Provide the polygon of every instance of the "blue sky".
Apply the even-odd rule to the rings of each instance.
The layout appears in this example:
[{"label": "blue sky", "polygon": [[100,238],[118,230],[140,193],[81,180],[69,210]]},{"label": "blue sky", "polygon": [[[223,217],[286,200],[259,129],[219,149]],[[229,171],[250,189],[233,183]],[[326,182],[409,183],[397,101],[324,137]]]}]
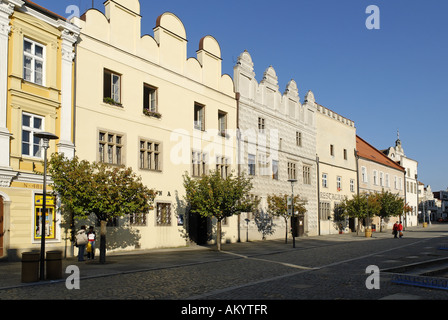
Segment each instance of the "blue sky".
[{"label": "blue sky", "polygon": [[[384,149],[395,144],[398,128],[404,150],[407,156],[419,162],[419,180],[426,185],[431,185],[432,191],[445,190],[448,186],[448,167],[447,123],[448,61],[447,25],[448,0],[280,0],[276,1],[254,0],[228,0],[224,1],[208,0],[173,0],[157,1],[141,0],[142,34],[152,35],[157,16],[167,11],[176,14],[183,22],[187,33],[189,57],[195,57],[202,36],[211,35],[220,43],[223,60],[223,72],[233,76],[233,67],[239,54],[245,50],[249,50],[255,65],[256,78],[260,81],[266,68],[273,66],[279,79],[280,91],[284,90],[289,80],[294,79],[298,85],[301,99],[309,89],[314,92],[317,102],[354,121],[359,135],[378,149]],[[82,15],[91,5],[93,0],[33,0],[37,3],[65,17],[71,15],[65,11],[69,5],[79,6]],[[376,5],[380,10],[380,30],[368,30],[365,23],[370,14],[365,13],[368,5]],[[104,12],[103,0],[94,0],[95,7]]]}]

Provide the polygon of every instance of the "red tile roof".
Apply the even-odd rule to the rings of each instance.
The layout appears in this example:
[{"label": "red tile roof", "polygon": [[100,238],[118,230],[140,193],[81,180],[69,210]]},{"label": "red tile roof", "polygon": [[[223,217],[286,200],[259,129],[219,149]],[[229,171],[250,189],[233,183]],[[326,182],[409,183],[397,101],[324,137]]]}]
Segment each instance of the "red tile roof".
[{"label": "red tile roof", "polygon": [[358,136],[356,138],[356,145],[358,156],[363,158],[369,160],[382,164],[401,171],[405,171],[405,168],[401,166],[392,160],[384,154],[372,146],[364,140]]},{"label": "red tile roof", "polygon": [[51,16],[54,18],[60,19],[66,21],[68,20],[64,17],[51,11],[36,3],[32,1],[28,0],[24,0],[25,3],[36,10],[46,15]]}]

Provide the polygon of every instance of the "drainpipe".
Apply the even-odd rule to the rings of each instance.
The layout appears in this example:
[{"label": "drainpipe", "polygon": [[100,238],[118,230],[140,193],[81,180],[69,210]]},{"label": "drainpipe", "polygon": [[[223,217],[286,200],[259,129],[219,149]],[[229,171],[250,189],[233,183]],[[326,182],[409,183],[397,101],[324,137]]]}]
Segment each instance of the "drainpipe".
[{"label": "drainpipe", "polygon": [[317,203],[318,213],[317,211],[318,219],[318,234],[321,235],[321,231],[320,214],[320,209],[321,211],[320,204],[320,179],[319,162],[319,158],[317,153],[316,155],[317,173]]}]

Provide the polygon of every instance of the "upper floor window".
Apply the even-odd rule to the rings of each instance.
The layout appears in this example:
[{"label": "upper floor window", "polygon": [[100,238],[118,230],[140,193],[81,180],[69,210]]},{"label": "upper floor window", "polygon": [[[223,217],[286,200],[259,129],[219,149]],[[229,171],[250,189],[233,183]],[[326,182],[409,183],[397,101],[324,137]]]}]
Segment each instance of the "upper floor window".
[{"label": "upper floor window", "polygon": [[161,144],[157,142],[146,140],[140,140],[140,169],[146,169],[150,170],[161,171],[161,164],[160,166],[161,158]]},{"label": "upper floor window", "polygon": [[45,51],[45,47],[38,43],[28,39],[24,39],[23,74],[24,80],[32,82],[39,85],[44,85],[44,77]]},{"label": "upper floor window", "polygon": [[302,133],[300,132],[296,132],[296,145],[300,147],[302,146]]},{"label": "upper floor window", "polygon": [[251,175],[255,175],[255,155],[251,154],[249,154],[248,157],[248,174]]},{"label": "upper floor window", "polygon": [[304,165],[303,168],[303,184],[307,184],[307,185],[311,184],[311,167],[308,165]]},{"label": "upper floor window", "polygon": [[154,87],[146,84],[145,83],[144,88],[143,107],[144,111],[146,111],[150,113],[154,113],[158,112],[157,99],[157,88]]},{"label": "upper floor window", "polygon": [[194,128],[200,130],[204,131],[205,129],[205,106],[195,103],[194,108]]},{"label": "upper floor window", "polygon": [[121,105],[121,75],[106,69],[104,71],[104,80],[103,97],[103,101],[112,104],[117,104]]},{"label": "upper floor window", "polygon": [[334,145],[331,144],[330,147],[330,155],[333,156],[334,156]]},{"label": "upper floor window", "polygon": [[297,178],[296,173],[296,164],[291,162],[288,162],[288,179],[295,179]]},{"label": "upper floor window", "polygon": [[224,137],[226,136],[227,124],[227,113],[222,111],[218,111],[218,126],[219,134]]},{"label": "upper floor window", "polygon": [[258,128],[260,133],[264,133],[265,131],[265,119],[260,117],[258,119]]},{"label": "upper floor window", "polygon": [[42,157],[41,148],[41,138],[34,137],[34,134],[38,133],[43,131],[44,127],[44,119],[43,117],[27,113],[22,113],[22,155],[36,157]]}]

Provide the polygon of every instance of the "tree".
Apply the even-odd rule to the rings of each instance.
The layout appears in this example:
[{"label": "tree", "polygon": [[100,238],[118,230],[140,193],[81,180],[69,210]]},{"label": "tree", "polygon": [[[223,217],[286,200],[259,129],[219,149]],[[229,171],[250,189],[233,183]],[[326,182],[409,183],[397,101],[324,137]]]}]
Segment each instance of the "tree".
[{"label": "tree", "polygon": [[100,263],[105,263],[106,253],[106,225],[108,220],[128,214],[145,213],[153,209],[153,203],[156,195],[155,191],[148,188],[141,182],[141,178],[134,173],[131,168],[112,166],[99,162],[90,163],[85,160],[80,161],[77,157],[69,159],[60,154],[54,153],[49,162],[49,172],[53,181],[53,189],[56,195],[60,198],[63,211],[72,212],[75,219],[81,219],[86,218],[93,213],[101,224],[100,235]]},{"label": "tree", "polygon": [[[379,204],[376,198],[376,194],[371,194],[363,193],[361,194],[354,194],[352,199],[345,198],[343,202],[340,204],[340,208],[343,214],[351,218],[357,218],[358,222],[357,234],[359,233],[361,221],[363,219],[367,219],[371,216],[375,215],[379,210]],[[369,222],[366,223],[369,224]]]},{"label": "tree", "polygon": [[252,188],[252,184],[250,179],[246,178],[244,174],[240,176],[233,176],[233,173],[222,179],[220,172],[217,170],[209,173],[198,178],[192,178],[186,173],[184,176],[185,199],[190,207],[191,212],[195,213],[208,218],[214,217],[217,221],[217,237],[216,235],[217,250],[221,250],[221,223],[224,218],[243,212],[247,212],[251,211],[255,204],[249,193]]},{"label": "tree", "polygon": [[378,200],[380,204],[380,209],[377,215],[378,215],[382,220],[389,217],[400,216],[403,212],[405,205],[404,200],[398,194],[390,193],[392,192],[382,190],[382,192],[378,194]]},{"label": "tree", "polygon": [[[283,217],[285,222],[285,243],[287,243],[288,231],[288,218],[291,218],[291,214],[288,210],[288,199],[289,195],[285,194],[286,195],[280,194],[281,195],[271,194],[273,195],[268,195],[267,199],[268,207],[268,213],[278,217]],[[301,199],[299,195],[294,195],[294,212],[298,212],[299,215],[306,213],[306,201]]]}]

